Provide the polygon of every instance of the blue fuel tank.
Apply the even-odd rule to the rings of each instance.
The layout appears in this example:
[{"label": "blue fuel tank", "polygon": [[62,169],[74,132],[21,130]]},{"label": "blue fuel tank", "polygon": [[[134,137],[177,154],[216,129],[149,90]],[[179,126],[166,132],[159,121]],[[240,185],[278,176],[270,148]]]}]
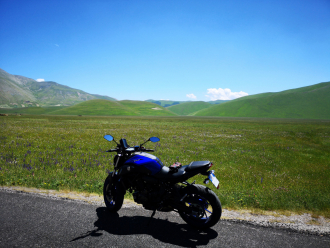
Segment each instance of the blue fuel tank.
[{"label": "blue fuel tank", "polygon": [[159,172],[164,165],[163,164],[160,160],[160,159],[153,155],[147,153],[141,152],[133,154],[129,159],[127,159],[124,164],[125,165],[129,165],[140,166],[144,167],[150,171],[151,173],[151,175],[153,175]]}]

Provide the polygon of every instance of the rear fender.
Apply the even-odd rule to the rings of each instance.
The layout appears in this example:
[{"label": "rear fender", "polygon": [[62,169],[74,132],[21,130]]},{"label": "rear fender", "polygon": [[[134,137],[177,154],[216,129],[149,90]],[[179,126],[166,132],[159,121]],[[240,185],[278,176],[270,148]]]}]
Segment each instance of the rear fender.
[{"label": "rear fender", "polygon": [[205,174],[209,175],[208,174],[207,170],[210,168],[200,168],[202,169],[198,169],[190,171],[185,171],[185,173],[177,179],[179,179],[178,183],[179,182],[183,182],[199,174],[205,175]]},{"label": "rear fender", "polygon": [[[190,184],[186,186],[181,188],[180,194],[183,196],[186,194],[188,194],[196,192],[196,186],[194,184]],[[212,189],[210,189],[210,188],[203,186],[207,191]]]}]

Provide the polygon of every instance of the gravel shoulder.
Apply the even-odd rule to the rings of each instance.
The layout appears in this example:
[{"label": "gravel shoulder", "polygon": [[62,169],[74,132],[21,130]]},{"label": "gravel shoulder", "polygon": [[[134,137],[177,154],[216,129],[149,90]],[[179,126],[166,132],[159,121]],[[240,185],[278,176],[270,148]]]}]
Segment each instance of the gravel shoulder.
[{"label": "gravel shoulder", "polygon": [[[296,214],[286,215],[280,214],[274,211],[266,211],[261,214],[257,214],[247,210],[239,210],[241,211],[233,210],[223,209],[221,220],[236,222],[241,222],[259,226],[287,229],[298,232],[319,235],[326,236],[330,236],[330,219],[322,216],[316,218],[311,215],[306,213],[300,215]],[[61,191],[41,189],[21,187],[14,186],[10,187],[0,186],[0,190],[3,191],[15,193],[32,194],[42,197],[72,201],[78,201],[85,204],[90,204],[98,206],[104,206],[103,197],[102,195],[65,191]],[[123,208],[141,208],[141,206],[136,204],[132,201],[125,199],[123,206]]]}]

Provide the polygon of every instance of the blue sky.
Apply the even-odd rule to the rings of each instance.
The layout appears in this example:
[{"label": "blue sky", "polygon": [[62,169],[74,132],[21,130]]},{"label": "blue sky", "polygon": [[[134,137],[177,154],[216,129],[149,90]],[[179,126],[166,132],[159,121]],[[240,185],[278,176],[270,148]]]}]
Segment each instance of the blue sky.
[{"label": "blue sky", "polygon": [[152,99],[193,100],[208,101],[218,99],[231,99],[248,94],[251,95],[266,92],[276,92],[310,85],[330,80],[330,0],[257,0],[219,0],[215,1],[175,0],[132,1],[118,0],[64,0],[0,0],[0,68],[12,74],[59,83],[91,93],[107,95],[119,99],[141,100]]}]

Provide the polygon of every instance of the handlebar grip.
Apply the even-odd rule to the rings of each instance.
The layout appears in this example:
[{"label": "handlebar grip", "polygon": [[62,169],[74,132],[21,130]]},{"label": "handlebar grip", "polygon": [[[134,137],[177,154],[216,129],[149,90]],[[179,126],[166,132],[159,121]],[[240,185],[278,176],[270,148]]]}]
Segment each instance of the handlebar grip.
[{"label": "handlebar grip", "polygon": [[116,149],[111,149],[107,151],[105,152],[114,152],[118,150]]},{"label": "handlebar grip", "polygon": [[154,152],[154,150],[152,149],[145,149],[145,151],[150,152]]}]

